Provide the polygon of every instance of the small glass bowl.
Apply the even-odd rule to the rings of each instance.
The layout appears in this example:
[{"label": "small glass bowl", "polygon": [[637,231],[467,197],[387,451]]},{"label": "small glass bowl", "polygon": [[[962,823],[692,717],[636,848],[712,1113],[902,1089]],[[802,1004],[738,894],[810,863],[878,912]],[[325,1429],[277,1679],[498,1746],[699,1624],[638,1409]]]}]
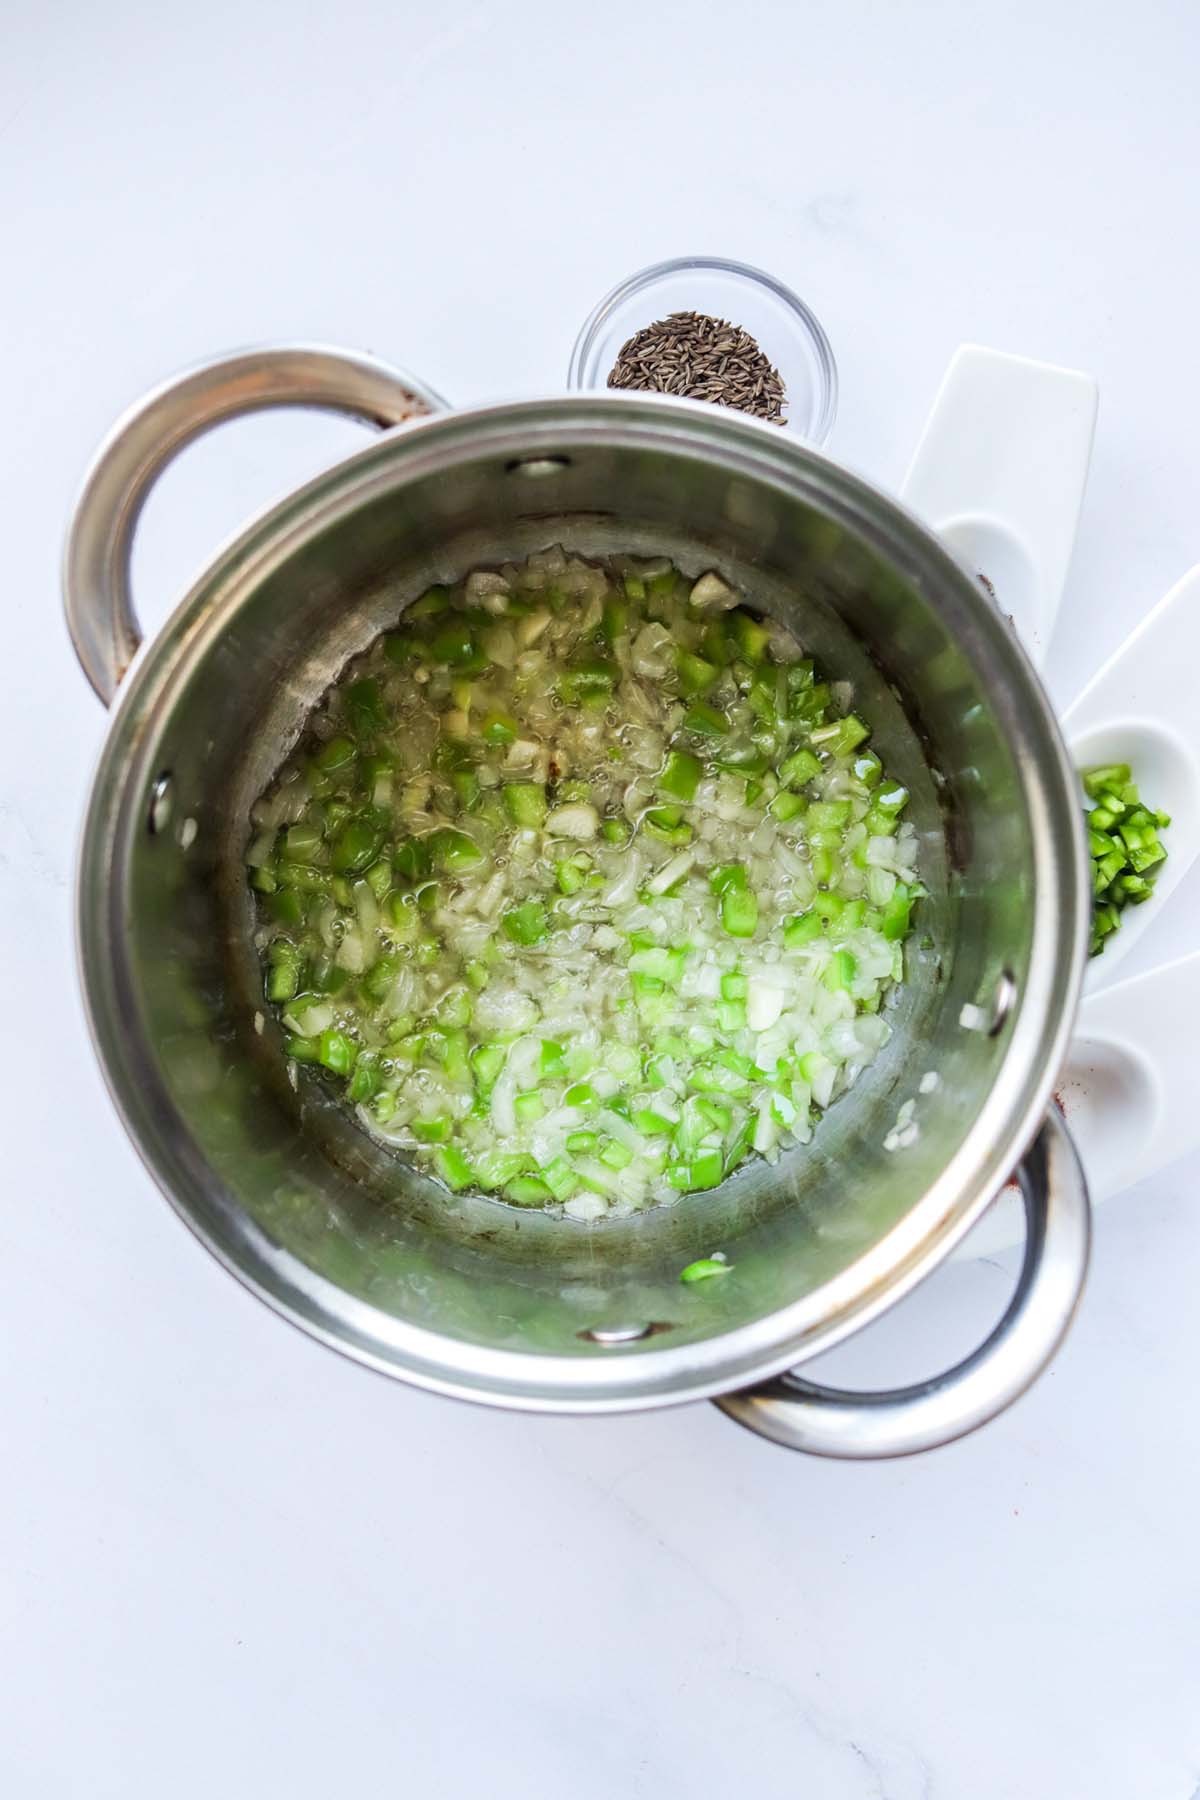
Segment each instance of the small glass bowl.
[{"label": "small glass bowl", "polygon": [[770,275],[751,266],[717,257],[684,257],[656,264],[627,278],[602,299],[585,322],[573,349],[568,372],[570,389],[603,388],[625,342],[636,332],[674,312],[687,310],[720,317],[747,330],[780,373],[785,389],[785,428],[818,448],[828,440],[837,409],[837,371],[832,349],[820,322],[802,300]]}]

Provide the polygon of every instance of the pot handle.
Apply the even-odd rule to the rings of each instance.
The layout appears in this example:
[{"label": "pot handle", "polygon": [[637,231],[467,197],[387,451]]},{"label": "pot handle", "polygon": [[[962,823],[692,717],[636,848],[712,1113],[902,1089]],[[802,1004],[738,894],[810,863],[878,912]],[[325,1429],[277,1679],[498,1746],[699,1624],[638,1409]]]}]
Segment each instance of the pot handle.
[{"label": "pot handle", "polygon": [[952,358],[901,490],[901,498],[963,559],[985,576],[1001,611],[1011,620],[1031,661],[1040,667],[1051,636],[1069,568],[1089,468],[1098,404],[1098,386],[1088,374],[969,344],[961,346]]},{"label": "pot handle", "polygon": [[212,427],[237,416],[272,407],[300,406],[342,412],[383,430],[446,408],[446,403],[424,383],[368,355],[300,343],[230,353],[202,363],[160,384],[119,418],[99,448],[87,472],[68,530],[63,573],[64,602],[68,628],[80,665],[101,701],[110,704],[142,638],[130,592],[131,549],[138,518],[154,482],[182,448]]},{"label": "pot handle", "polygon": [[1090,1207],[1082,1168],[1060,1113],[1052,1109],[1017,1171],[1027,1216],[1025,1255],[1016,1290],[1001,1321],[981,1347],[946,1374],[906,1388],[872,1393],[825,1388],[790,1372],[756,1388],[722,1396],[714,1402],[734,1420],[786,1447],[832,1457],[871,1459],[910,1454],[950,1442],[987,1422],[1019,1397],[1051,1360],[1066,1332],[1082,1290],[1090,1247]]}]

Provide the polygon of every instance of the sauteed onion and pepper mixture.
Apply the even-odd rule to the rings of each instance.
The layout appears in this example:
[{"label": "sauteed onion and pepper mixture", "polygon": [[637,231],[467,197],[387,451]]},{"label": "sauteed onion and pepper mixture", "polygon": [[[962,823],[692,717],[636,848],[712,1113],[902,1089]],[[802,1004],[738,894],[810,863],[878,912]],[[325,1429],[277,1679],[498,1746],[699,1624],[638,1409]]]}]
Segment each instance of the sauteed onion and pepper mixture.
[{"label": "sauteed onion and pepper mixture", "polygon": [[753,1155],[771,1160],[811,1137],[814,1121],[878,1053],[889,1034],[883,1003],[903,973],[903,946],[920,888],[905,788],[887,776],[845,684],[831,683],[784,628],[754,613],[716,572],[691,580],[665,559],[586,562],[555,548],[423,594],[330,691],[256,812],[246,860],[257,899],[266,996],[282,1022],[286,1056],[331,1078],[366,1128],[447,1185],[590,1221],[714,1187]]}]

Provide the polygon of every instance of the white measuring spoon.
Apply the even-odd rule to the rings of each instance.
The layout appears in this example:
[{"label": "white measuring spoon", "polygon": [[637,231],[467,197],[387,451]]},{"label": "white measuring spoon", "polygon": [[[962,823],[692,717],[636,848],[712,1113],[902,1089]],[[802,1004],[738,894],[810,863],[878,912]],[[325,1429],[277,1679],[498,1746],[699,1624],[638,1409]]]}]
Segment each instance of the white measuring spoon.
[{"label": "white measuring spoon", "polygon": [[[1163,837],[1168,854],[1149,901],[1124,910],[1121,927],[1089,966],[1077,1027],[1059,1087],[1060,1099],[1084,1164],[1095,1205],[1156,1172],[1200,1144],[1200,1122],[1194,1021],[1200,1006],[1200,952],[1123,982],[1112,983],[1113,968],[1152,924],[1200,852],[1200,710],[1192,671],[1200,624],[1200,564],[1175,585],[1089,683],[1064,716],[1064,729],[1075,765],[1129,761],[1148,803],[1173,817]],[[1011,1247],[1024,1239],[1024,1211],[1018,1195],[1005,1191],[956,1254],[975,1257]]]},{"label": "white measuring spoon", "polygon": [[1108,983],[1116,966],[1152,924],[1200,852],[1200,702],[1196,692],[1195,657],[1200,638],[1200,565],[1196,566],[1175,585],[1093,678],[1063,716],[1063,727],[1076,767],[1112,762],[1129,762],[1145,803],[1171,815],[1172,824],[1162,835],[1167,854],[1149,900],[1123,910],[1121,928],[1107,940],[1105,950],[1089,966],[1086,992],[1093,993]]},{"label": "white measuring spoon", "polygon": [[[1200,1144],[1194,1021],[1200,1008],[1200,951],[1125,982],[1112,982],[1113,967],[1152,924],[1200,852],[1200,713],[1192,670],[1200,622],[1200,564],[1177,583],[1095,676],[1064,716],[1064,728],[1076,766],[1128,760],[1148,802],[1173,816],[1164,838],[1168,854],[1150,900],[1124,911],[1121,928],[1089,967],[1077,1027],[1059,1087],[1060,1099],[1084,1164],[1092,1200],[1097,1204],[1153,1174]],[[969,1256],[987,1255],[1023,1241],[1024,1207],[1015,1192],[1002,1194],[959,1252]]]},{"label": "white measuring spoon", "polygon": [[[1074,545],[1090,461],[1098,404],[1097,383],[1084,373],[973,345],[962,345],[953,356],[901,490],[901,498],[968,564],[985,576],[1001,611],[1009,617],[1034,665],[1039,667],[1053,628]],[[980,420],[988,421],[989,431],[980,432]]]},{"label": "white measuring spoon", "polygon": [[[973,345],[963,345],[951,360],[902,489],[902,497],[967,561],[985,575],[1036,666],[1049,640],[1069,566],[1087,477],[1098,404],[1096,384],[1088,375]],[[1124,911],[1122,926],[1088,970],[1088,992],[1108,983],[1116,966],[1152,924],[1200,851],[1200,708],[1194,698],[1194,654],[1200,634],[1200,565],[1179,582],[1099,671],[1064,715],[1063,726],[1076,766],[1129,761],[1148,804],[1172,814],[1165,861],[1150,901]],[[985,438],[976,429],[981,416],[992,424]]]},{"label": "white measuring spoon", "polygon": [[[1179,582],[1091,681],[1065,715],[1064,730],[1078,767],[1104,761],[1130,761],[1148,803],[1172,814],[1167,858],[1150,901],[1126,911],[1121,929],[1089,969],[1083,1005],[1059,1091],[1088,1172],[1093,1200],[1103,1200],[1166,1165],[1200,1142],[1200,1107],[1193,1102],[1195,1052],[1188,1022],[1200,1003],[1200,953],[1125,983],[1111,984],[1114,968],[1161,911],[1200,850],[1200,705],[1192,699],[1194,648],[1200,629],[1200,566]],[[949,366],[901,494],[966,561],[986,575],[1036,666],[1050,639],[1074,543],[1089,464],[1098,401],[1095,384],[1085,375],[974,346],[961,346]],[[1022,1205],[1016,1194],[1002,1195],[957,1254],[977,1256],[1020,1242],[1025,1232]],[[997,426],[982,446],[970,428],[983,415]]]},{"label": "white measuring spoon", "polygon": [[[1197,1103],[1195,1019],[1200,1008],[1200,951],[1085,997],[1058,1094],[1082,1158],[1093,1203],[1099,1203],[1167,1167],[1200,1143],[1200,1107]],[[1022,1242],[1025,1232],[1024,1206],[1015,1189],[1005,1189],[956,1254],[972,1258],[992,1254]]]},{"label": "white measuring spoon", "polygon": [[[1127,981],[1112,983],[1113,968],[1155,920],[1200,851],[1200,712],[1192,669],[1200,623],[1200,564],[1179,581],[1094,677],[1064,716],[1064,728],[1076,766],[1112,761],[1129,761],[1148,803],[1173,816],[1163,838],[1168,854],[1149,901],[1124,910],[1121,927],[1089,966],[1077,1027],[1058,1090],[1063,1109],[1081,1155],[1094,1205],[1125,1190],[1200,1145],[1200,1122],[1194,1021],[1200,1008],[1200,951]],[[1005,1191],[965,1242],[958,1254],[983,1256],[1023,1241],[1023,1206],[1017,1194]]]}]

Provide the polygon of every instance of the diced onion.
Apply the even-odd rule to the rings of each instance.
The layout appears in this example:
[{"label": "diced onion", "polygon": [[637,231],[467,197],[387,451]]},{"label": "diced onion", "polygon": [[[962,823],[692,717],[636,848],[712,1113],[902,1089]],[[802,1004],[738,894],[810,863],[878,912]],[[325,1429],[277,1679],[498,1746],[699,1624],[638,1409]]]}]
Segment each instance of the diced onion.
[{"label": "diced onion", "polygon": [[[556,547],[429,594],[334,687],[272,790],[256,803],[246,866],[264,904],[255,936],[293,1062],[326,1068],[369,1131],[454,1187],[478,1186],[521,1205],[552,1207],[579,1225],[678,1200],[686,1188],[715,1186],[752,1151],[772,1162],[811,1138],[814,1117],[852,1086],[889,1038],[885,1001],[903,971],[903,942],[917,885],[918,835],[897,813],[905,797],[860,750],[865,726],[849,716],[850,684],[823,689],[792,630],[745,612],[738,590],[712,569],[690,585],[662,558],[589,563]],[[892,1151],[912,1143],[919,1125],[909,1101],[887,1135]],[[964,1007],[962,1025],[978,1030],[981,1008]]]}]

